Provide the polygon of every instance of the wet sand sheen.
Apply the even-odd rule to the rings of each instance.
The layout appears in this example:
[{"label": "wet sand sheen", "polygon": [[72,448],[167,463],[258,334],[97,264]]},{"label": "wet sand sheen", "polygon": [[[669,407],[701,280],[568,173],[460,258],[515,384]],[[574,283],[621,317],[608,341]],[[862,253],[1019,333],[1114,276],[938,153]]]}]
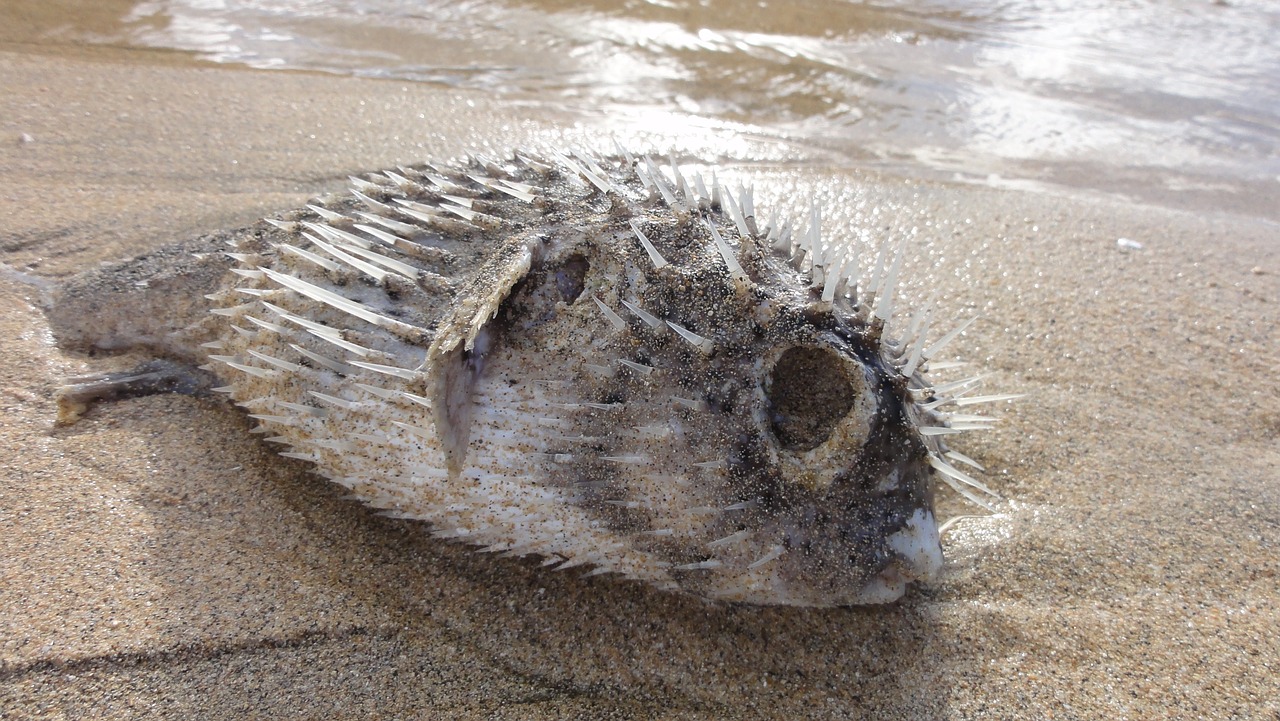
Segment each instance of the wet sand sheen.
[{"label": "wet sand sheen", "polygon": [[[1280,293],[1274,228],[1253,221],[962,186],[926,185],[868,173],[804,167],[774,171],[773,193],[856,191],[903,214],[896,224],[947,223],[927,250],[946,261],[936,280],[956,311],[986,314],[958,351],[993,373],[992,388],[1033,394],[1009,410],[999,432],[969,438],[963,449],[992,470],[991,482],[1012,500],[1005,515],[958,525],[948,540],[952,568],[945,582],[887,608],[812,610],[713,606],[631,585],[548,572],[532,561],[495,558],[429,539],[421,525],[380,519],[254,440],[242,415],[217,404],[179,397],[154,397],[101,407],[76,427],[53,431],[51,392],[58,379],[87,365],[52,348],[35,304],[39,290],[7,274],[1,281],[3,440],[11,451],[0,487],[0,706],[20,717],[243,716],[246,711],[338,717],[405,716],[418,709],[458,718],[642,717],[1147,718],[1263,717],[1279,712],[1272,679],[1280,660],[1276,543],[1280,530],[1276,309]],[[496,106],[482,95],[382,82],[153,64],[125,52],[22,54],[0,51],[4,235],[2,262],[48,280],[203,231],[238,225],[341,185],[349,172],[525,142],[607,142],[609,128],[575,128],[574,120]],[[831,231],[850,222],[829,200]],[[1141,251],[1120,252],[1120,236],[1145,244]],[[699,137],[683,145],[717,152]]]}]

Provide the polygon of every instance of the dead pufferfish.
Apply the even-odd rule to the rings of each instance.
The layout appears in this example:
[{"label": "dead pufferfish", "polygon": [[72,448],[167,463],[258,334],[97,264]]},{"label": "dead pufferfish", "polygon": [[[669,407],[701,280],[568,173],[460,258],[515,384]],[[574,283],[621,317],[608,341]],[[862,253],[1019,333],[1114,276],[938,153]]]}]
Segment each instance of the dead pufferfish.
[{"label": "dead pufferfish", "polygon": [[[748,603],[826,606],[890,602],[913,581],[932,581],[944,565],[932,489],[939,479],[982,506],[996,494],[957,465],[977,463],[943,444],[947,434],[990,426],[991,417],[963,413],[965,406],[1012,397],[970,395],[974,380],[934,385],[926,377],[930,359],[968,324],[929,342],[930,311],[916,312],[896,339],[887,334],[902,246],[858,254],[855,243],[821,237],[821,210],[814,206],[803,232],[776,218],[762,225],[749,189],[733,194],[719,184],[620,149],[617,156],[518,153],[504,161],[474,156],[453,165],[407,167],[351,179],[350,196],[327,199],[249,228],[205,237],[88,274],[67,285],[50,316],[66,347],[109,349],[144,346],[161,356],[205,364],[274,444],[388,516],[427,520],[437,536],[516,555],[537,554],[559,569],[580,566],[703,597]],[[63,389],[68,416],[85,399],[106,394],[103,378]],[[120,387],[166,375],[153,369],[105,381]]]}]

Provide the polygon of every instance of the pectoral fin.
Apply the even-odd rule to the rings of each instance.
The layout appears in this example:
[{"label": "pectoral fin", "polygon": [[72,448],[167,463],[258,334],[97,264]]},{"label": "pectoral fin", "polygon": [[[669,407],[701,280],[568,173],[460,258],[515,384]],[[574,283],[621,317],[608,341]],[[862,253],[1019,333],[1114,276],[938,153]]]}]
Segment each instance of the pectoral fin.
[{"label": "pectoral fin", "polygon": [[527,275],[533,264],[536,240],[512,242],[485,265],[470,284],[458,296],[460,300],[440,328],[428,352],[426,366],[430,371],[429,386],[433,401],[433,412],[437,434],[443,448],[450,477],[455,479],[465,467],[473,415],[471,394],[476,382],[483,371],[484,357],[492,340],[488,325],[518,282]]}]

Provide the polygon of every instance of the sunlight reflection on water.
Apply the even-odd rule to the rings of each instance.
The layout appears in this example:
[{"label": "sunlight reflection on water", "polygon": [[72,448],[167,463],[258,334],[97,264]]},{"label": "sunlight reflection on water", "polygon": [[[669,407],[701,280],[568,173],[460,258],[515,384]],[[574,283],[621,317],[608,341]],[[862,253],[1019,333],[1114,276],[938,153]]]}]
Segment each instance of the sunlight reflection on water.
[{"label": "sunlight reflection on water", "polygon": [[1206,208],[1240,204],[1266,216],[1280,178],[1280,50],[1274,39],[1280,27],[1280,8],[1261,2],[1174,2],[1027,0],[990,6],[965,0],[870,5],[827,0],[796,5],[747,0],[634,2],[425,2],[417,0],[151,0],[135,5],[116,41],[191,51],[210,60],[268,68],[296,68],[469,87],[597,116],[711,119],[833,151],[858,162],[979,182],[1002,178],[1041,181]]}]

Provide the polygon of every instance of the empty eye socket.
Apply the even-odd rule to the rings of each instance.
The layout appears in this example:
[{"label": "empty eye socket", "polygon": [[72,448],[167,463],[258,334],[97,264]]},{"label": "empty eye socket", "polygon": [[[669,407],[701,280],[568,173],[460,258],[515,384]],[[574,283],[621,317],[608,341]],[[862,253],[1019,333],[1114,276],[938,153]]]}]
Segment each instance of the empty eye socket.
[{"label": "empty eye socket", "polygon": [[572,304],[584,290],[585,279],[590,267],[589,261],[581,255],[573,255],[564,262],[555,272],[555,285],[565,303]]},{"label": "empty eye socket", "polygon": [[782,353],[767,379],[766,395],[771,405],[771,428],[784,449],[801,452],[816,448],[828,439],[832,431],[853,406],[856,387],[849,375],[848,364],[834,352],[822,348],[794,347]]}]

